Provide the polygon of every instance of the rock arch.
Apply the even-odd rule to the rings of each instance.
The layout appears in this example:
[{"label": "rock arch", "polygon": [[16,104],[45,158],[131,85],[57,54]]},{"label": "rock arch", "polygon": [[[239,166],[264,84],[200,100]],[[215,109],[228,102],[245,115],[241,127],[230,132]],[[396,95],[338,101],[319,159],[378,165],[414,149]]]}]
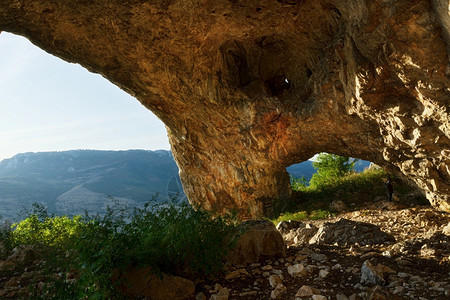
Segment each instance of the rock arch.
[{"label": "rock arch", "polygon": [[450,212],[450,123],[449,11],[443,0],[364,1],[350,0],[260,1],[251,4],[246,1],[134,0],[121,2],[101,1],[4,0],[0,9],[0,29],[25,36],[41,48],[68,61],[79,63],[89,70],[100,74],[134,96],[157,115],[166,125],[174,156],[179,166],[184,189],[191,202],[222,213],[235,208],[239,209],[242,217],[260,217],[264,212],[264,200],[289,197],[289,178],[284,168],[322,151],[358,157],[375,162],[412,179],[425,193],[434,206]]}]

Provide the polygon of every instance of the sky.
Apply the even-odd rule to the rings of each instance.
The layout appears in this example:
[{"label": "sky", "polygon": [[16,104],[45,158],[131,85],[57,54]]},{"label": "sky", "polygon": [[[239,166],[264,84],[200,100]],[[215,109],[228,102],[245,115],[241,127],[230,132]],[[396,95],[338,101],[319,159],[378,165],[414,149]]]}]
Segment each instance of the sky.
[{"label": "sky", "polygon": [[18,153],[29,152],[76,150],[78,149],[115,150],[140,149],[155,150],[170,148],[165,127],[161,121],[134,98],[118,88],[100,75],[91,73],[77,64],[68,63],[43,51],[22,37],[3,32],[0,35],[0,160],[11,157]]}]

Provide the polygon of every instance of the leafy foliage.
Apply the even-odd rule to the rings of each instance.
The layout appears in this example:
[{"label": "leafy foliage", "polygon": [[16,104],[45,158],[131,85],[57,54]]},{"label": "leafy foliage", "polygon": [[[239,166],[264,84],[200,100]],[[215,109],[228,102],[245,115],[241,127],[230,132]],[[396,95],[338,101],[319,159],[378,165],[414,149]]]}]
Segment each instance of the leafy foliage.
[{"label": "leafy foliage", "polygon": [[12,226],[12,232],[3,238],[11,241],[15,246],[24,244],[35,245],[38,250],[44,245],[48,254],[46,260],[53,259],[54,264],[48,271],[61,270],[76,272],[79,278],[74,282],[68,282],[64,280],[53,280],[45,287],[54,299],[88,298],[93,299],[117,298],[117,292],[111,280],[114,273],[130,266],[149,266],[155,274],[168,273],[196,278],[219,272],[223,264],[223,258],[234,243],[237,231],[231,217],[224,218],[218,217],[214,218],[202,209],[195,210],[185,202],[179,203],[173,201],[161,205],[153,201],[146,204],[144,208],[129,209],[116,203],[114,207],[108,209],[105,215],[66,217],[49,216],[43,206],[35,205],[32,213],[24,220]]},{"label": "leafy foliage", "polygon": [[316,209],[318,210],[313,210],[309,212],[304,210],[299,211],[295,212],[287,212],[282,214],[272,221],[276,225],[281,221],[298,220],[296,221],[307,220],[316,220],[325,219],[332,215],[333,215],[329,210],[323,209]]},{"label": "leafy foliage", "polygon": [[[9,251],[14,247],[12,247],[12,243],[11,232],[12,234],[11,224],[6,221],[2,223],[4,224],[0,224],[0,260],[5,259]],[[2,220],[2,216],[0,216],[0,221]]]},{"label": "leafy foliage", "polygon": [[291,189],[294,190],[302,190],[306,189],[308,183],[305,177],[303,176],[299,178],[295,177],[291,175],[290,178]]},{"label": "leafy foliage", "polygon": [[52,216],[48,215],[46,209],[41,205],[35,203],[33,206],[33,212],[26,218],[20,222],[12,224],[11,241],[13,246],[20,245],[32,245],[30,244],[45,246],[63,247],[76,233],[81,224],[81,216],[70,218],[66,216]]},{"label": "leafy foliage", "polygon": [[346,175],[350,172],[354,170],[355,163],[359,160],[347,157],[326,153],[320,153],[316,159],[313,163],[313,167],[317,169],[317,172],[313,176],[310,181],[310,185],[318,187],[323,186],[337,180],[337,179]]}]

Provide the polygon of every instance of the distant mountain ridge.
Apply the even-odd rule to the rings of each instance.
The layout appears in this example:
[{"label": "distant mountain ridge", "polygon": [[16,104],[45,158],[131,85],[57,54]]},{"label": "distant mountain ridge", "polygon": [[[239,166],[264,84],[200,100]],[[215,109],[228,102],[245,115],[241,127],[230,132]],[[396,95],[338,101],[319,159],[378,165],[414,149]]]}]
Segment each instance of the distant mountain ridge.
[{"label": "distant mountain ridge", "polygon": [[162,150],[154,151],[138,150],[116,151],[78,150],[55,152],[23,153],[0,162],[0,215],[6,218],[13,219],[24,206],[29,206],[35,202],[43,203],[52,212],[59,214],[80,214],[87,210],[91,213],[104,211],[112,202],[112,198],[116,199],[131,206],[139,206],[149,200],[158,192],[158,200],[163,200],[177,193],[183,194],[177,168],[170,151]]},{"label": "distant mountain ridge", "polygon": [[[132,207],[141,206],[157,194],[159,200],[165,200],[176,195],[180,198],[185,199],[178,173],[178,169],[170,151],[164,150],[151,151],[145,150],[110,151],[88,150],[71,150],[73,151],[26,153],[18,154],[11,158],[0,161],[0,214],[3,218],[12,220],[17,219],[19,212],[25,207],[30,207],[32,203],[37,202],[45,205],[51,213],[72,215],[81,214],[86,210],[90,213],[104,212],[107,206],[113,204],[113,198]],[[308,181],[315,172],[311,160],[288,167],[287,171],[292,175],[298,177],[304,176]],[[358,172],[368,166],[369,162],[359,161],[357,168]]]}]

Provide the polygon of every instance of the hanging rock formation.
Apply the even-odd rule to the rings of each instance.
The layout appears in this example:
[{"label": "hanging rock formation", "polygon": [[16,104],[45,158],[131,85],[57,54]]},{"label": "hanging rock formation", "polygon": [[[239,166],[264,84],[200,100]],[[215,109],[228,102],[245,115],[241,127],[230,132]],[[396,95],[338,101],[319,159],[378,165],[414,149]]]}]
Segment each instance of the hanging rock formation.
[{"label": "hanging rock formation", "polygon": [[185,191],[191,202],[221,213],[237,208],[243,218],[261,216],[264,212],[264,202],[289,196],[289,178],[285,168],[323,151],[370,160],[410,179],[423,191],[434,206],[450,212],[450,117],[450,68],[449,63],[450,19],[447,1],[433,0],[307,0],[299,1],[163,0],[97,1],[3,0],[0,9],[0,29],[25,36],[41,48],[70,62],[77,62],[89,70],[100,74],[134,96],[166,124],[173,153],[179,167]]}]

